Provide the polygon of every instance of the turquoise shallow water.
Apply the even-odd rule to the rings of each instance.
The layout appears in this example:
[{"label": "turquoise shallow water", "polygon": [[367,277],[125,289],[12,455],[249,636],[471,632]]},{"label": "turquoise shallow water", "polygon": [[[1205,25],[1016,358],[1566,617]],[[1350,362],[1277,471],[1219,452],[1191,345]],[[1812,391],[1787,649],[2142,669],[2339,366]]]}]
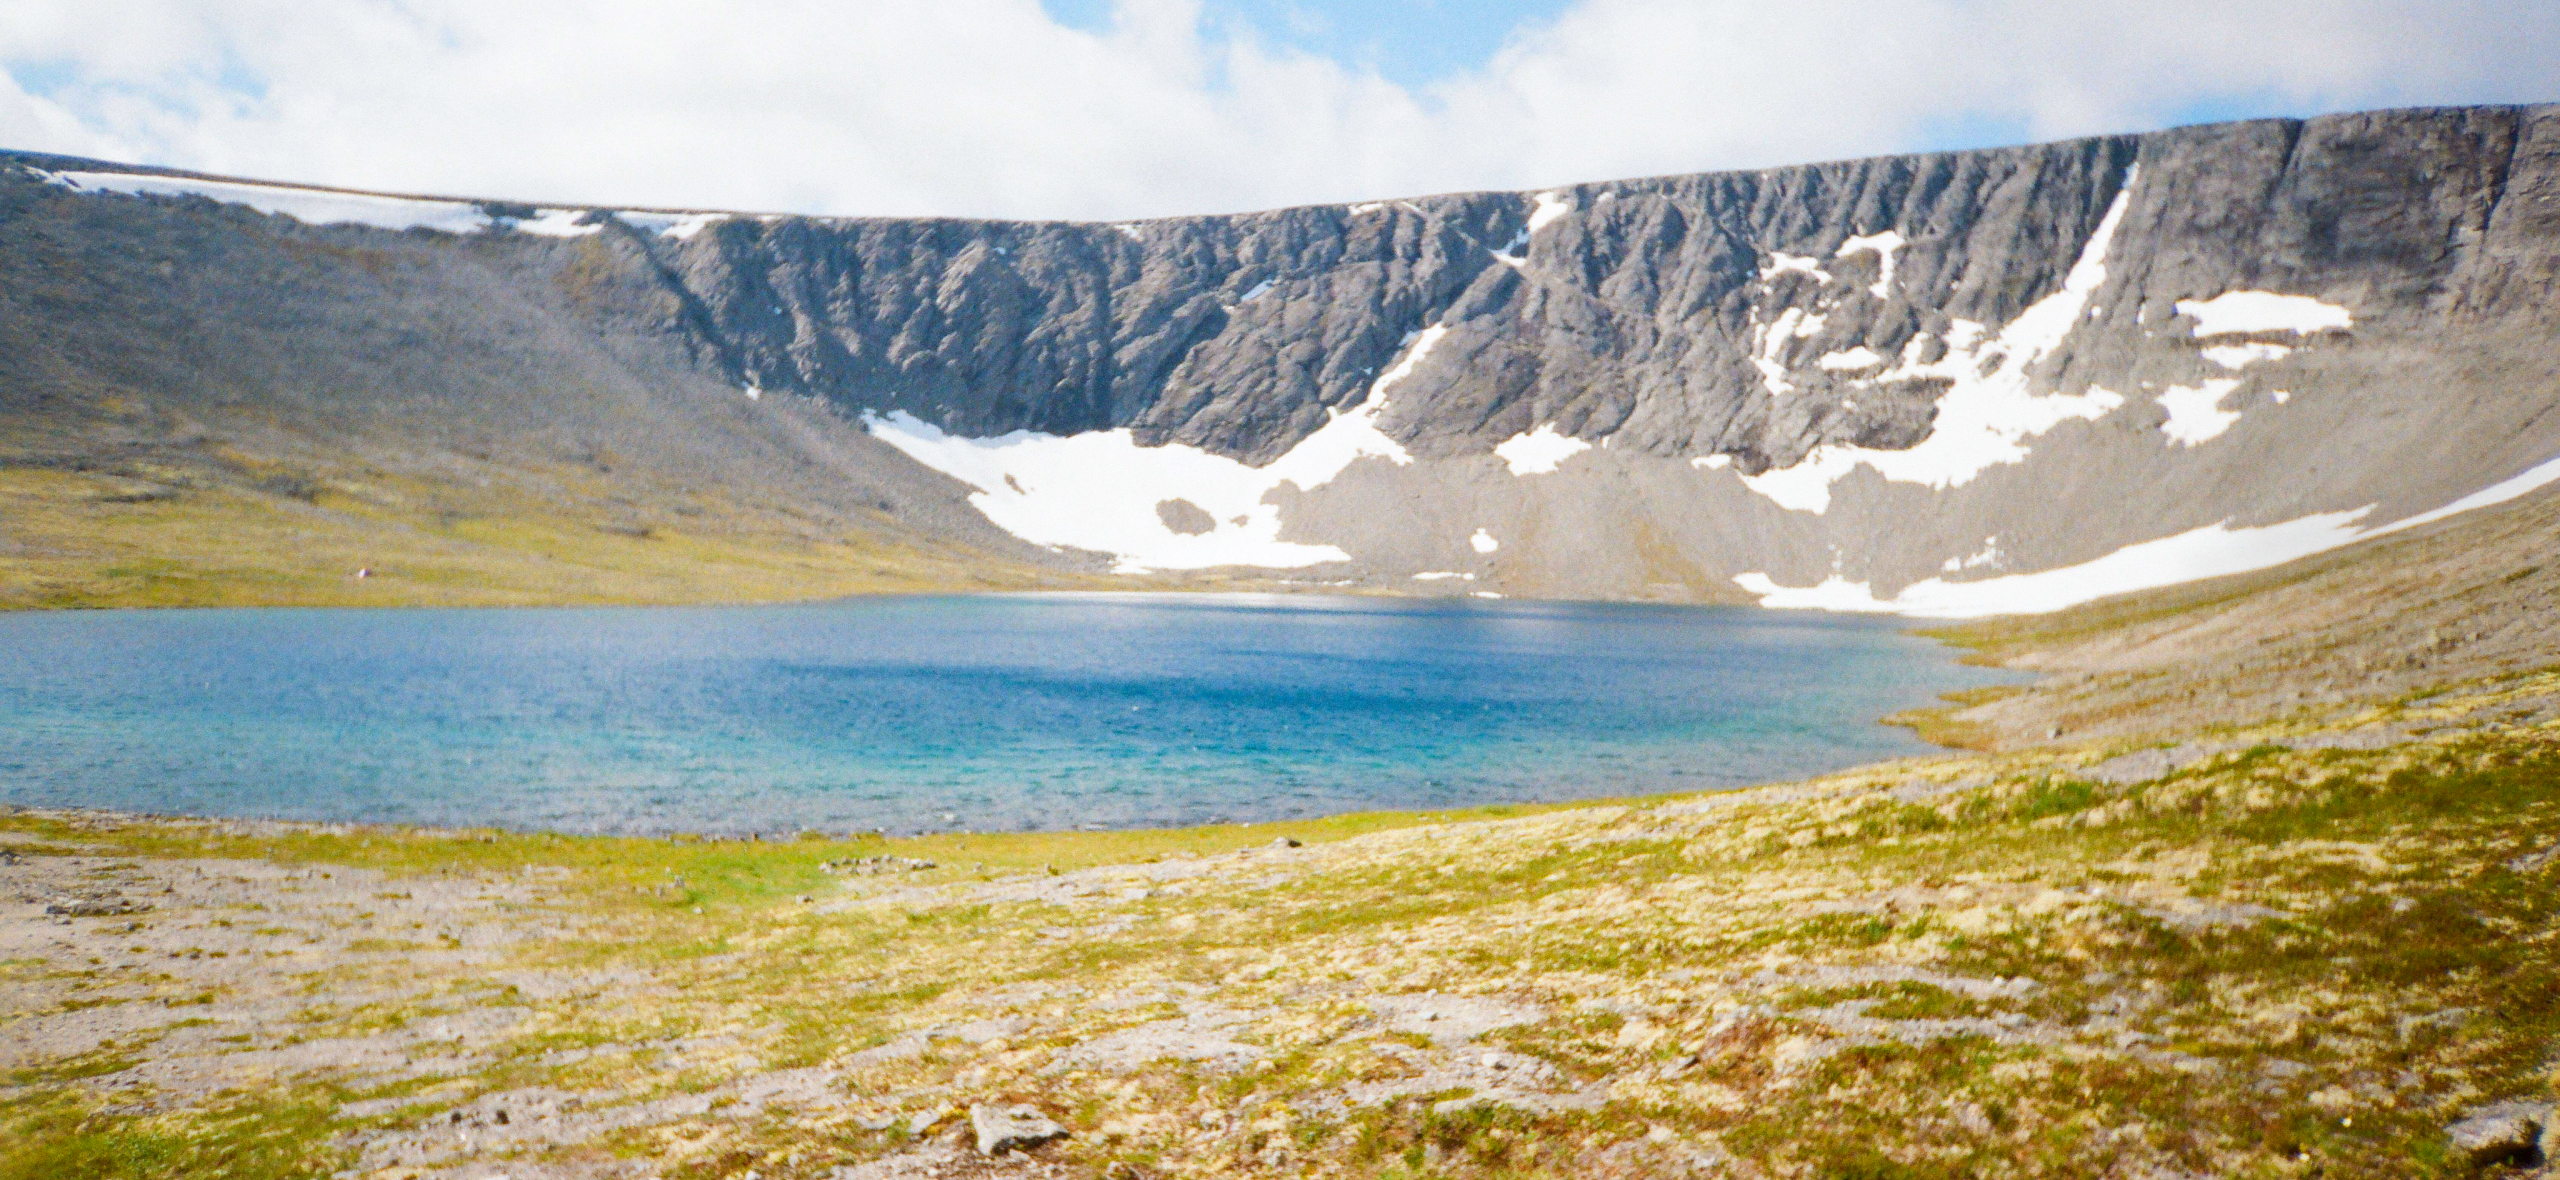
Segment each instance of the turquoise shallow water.
[{"label": "turquoise shallow water", "polygon": [[592,832],[1017,829],[1161,825],[1716,788],[1823,771],[1923,748],[1876,717],[1991,678],[1886,621],[1719,608],[1225,596],[1063,595],[883,598],[776,607],[492,610],[300,610],[67,612],[0,615],[0,801],[191,814],[504,826]]}]

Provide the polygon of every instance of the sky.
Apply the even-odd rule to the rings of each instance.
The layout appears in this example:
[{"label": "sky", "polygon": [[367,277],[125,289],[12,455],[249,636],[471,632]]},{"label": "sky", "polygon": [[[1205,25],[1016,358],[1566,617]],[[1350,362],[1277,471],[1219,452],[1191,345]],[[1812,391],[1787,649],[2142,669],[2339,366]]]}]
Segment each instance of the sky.
[{"label": "sky", "polygon": [[43,0],[0,0],[0,146],[240,175],[396,191],[577,203],[861,215],[1122,219],[1587,181],[2137,131],[2193,122],[2409,105],[2560,101],[2560,0],[1152,0]]}]

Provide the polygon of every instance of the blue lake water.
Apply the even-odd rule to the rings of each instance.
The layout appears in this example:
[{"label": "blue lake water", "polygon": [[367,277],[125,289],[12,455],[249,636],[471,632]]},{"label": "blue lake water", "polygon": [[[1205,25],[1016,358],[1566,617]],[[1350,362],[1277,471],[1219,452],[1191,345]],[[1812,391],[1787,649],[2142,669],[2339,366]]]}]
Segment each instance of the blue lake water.
[{"label": "blue lake water", "polygon": [[1708,789],[1808,774],[1924,749],[1877,717],[1992,678],[1887,621],[1721,608],[1241,596],[1049,595],[881,598],[773,607],[429,610],[232,610],[0,614],[0,802],[226,816],[486,825],[591,832],[1016,829],[1160,825]]}]

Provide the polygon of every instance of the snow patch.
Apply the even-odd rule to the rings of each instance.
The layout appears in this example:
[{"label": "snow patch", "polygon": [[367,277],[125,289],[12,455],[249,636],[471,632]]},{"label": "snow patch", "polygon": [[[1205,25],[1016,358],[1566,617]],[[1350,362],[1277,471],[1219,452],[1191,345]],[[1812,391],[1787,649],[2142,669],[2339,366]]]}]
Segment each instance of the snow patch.
[{"label": "snow patch", "polygon": [[1833,257],[1847,257],[1856,253],[1872,251],[1879,255],[1880,266],[1879,277],[1869,288],[1872,294],[1881,299],[1888,295],[1898,260],[1898,252],[1908,244],[1907,239],[1897,231],[1887,230],[1876,234],[1853,236],[1846,240]]},{"label": "snow patch", "polygon": [[1921,617],[1964,618],[2050,612],[2108,596],[2268,568],[2366,539],[2393,534],[2515,499],[2560,482],[2560,457],[2556,457],[2436,509],[2376,527],[2358,527],[2374,506],[2311,515],[2267,526],[2230,528],[2227,521],[2167,537],[2131,545],[2089,562],[2045,571],[1960,582],[1932,578],[1904,588],[1891,599],[1876,599],[1866,583],[1850,582],[1836,574],[1813,587],[1783,587],[1762,573],[1739,574],[1734,581],[1770,607],[1896,613]]},{"label": "snow patch", "polygon": [[1132,240],[1141,242],[1145,240],[1143,231],[1137,223],[1117,223],[1112,227]]},{"label": "snow patch", "polygon": [[1893,369],[1859,381],[1868,385],[1935,376],[1949,381],[1931,434],[1915,447],[1900,451],[1826,445],[1818,447],[1796,466],[1745,479],[1755,490],[1792,509],[1820,513],[1828,509],[1830,484],[1864,464],[1891,480],[1942,489],[1965,484],[1992,466],[2021,462],[2029,452],[2024,442],[2070,420],[2094,420],[2124,404],[2122,396],[2096,386],[2076,395],[2030,393],[2029,370],[2063,342],[2083,318],[2092,297],[2105,282],[2107,251],[2123,219],[2139,170],[2131,173],[2059,289],[2026,309],[1994,336],[1972,321],[1955,320],[1946,334],[1947,354],[1934,364],[1919,363],[1921,341],[1915,337]]},{"label": "snow patch", "polygon": [[1276,286],[1277,278],[1266,278],[1257,284],[1241,296],[1239,303],[1247,303],[1254,302],[1270,292]]},{"label": "snow patch", "polygon": [[1346,213],[1352,216],[1362,216],[1383,211],[1387,208],[1387,202],[1368,202],[1347,206]]},{"label": "snow patch", "polygon": [[1804,273],[1827,285],[1832,281],[1832,276],[1820,266],[1819,261],[1815,257],[1793,255],[1780,251],[1771,251],[1770,260],[1760,268],[1759,277],[1763,284],[1771,282],[1778,276],[1789,272]]},{"label": "snow patch", "polygon": [[285,186],[130,173],[84,171],[38,172],[47,182],[83,194],[115,194],[139,196],[197,196],[223,203],[245,206],[270,215],[282,215],[310,225],[358,225],[391,230],[430,229],[463,235],[487,230],[493,221],[478,205],[467,202],[394,197]]},{"label": "snow patch", "polygon": [[1706,470],[1722,469],[1730,467],[1732,463],[1732,456],[1720,453],[1691,459],[1693,467]]},{"label": "snow patch", "polygon": [[1435,571],[1414,574],[1412,579],[1420,581],[1461,580],[1474,581],[1477,575],[1471,573],[1444,571]]},{"label": "snow patch", "polygon": [[584,209],[558,208],[539,209],[535,218],[510,220],[505,223],[515,231],[534,235],[567,238],[585,236],[601,232],[603,227],[600,220],[590,223],[582,223],[580,219],[587,217],[589,211]]},{"label": "snow patch", "polygon": [[1533,235],[1540,229],[1575,210],[1573,203],[1558,190],[1534,194],[1535,205],[1527,222],[1527,233]]},{"label": "snow patch", "polygon": [[1892,604],[1876,601],[1866,583],[1851,582],[1836,574],[1811,587],[1786,587],[1777,583],[1765,573],[1755,571],[1737,575],[1731,580],[1746,591],[1760,597],[1759,606],[1774,609],[1803,609],[1853,613],[1888,613],[1894,609]]},{"label": "snow patch", "polygon": [[1819,515],[1826,512],[1831,500],[1831,485],[1854,469],[1859,461],[1858,456],[1843,448],[1818,447],[1804,460],[1787,468],[1772,468],[1757,476],[1739,475],[1746,487],[1785,508]]},{"label": "snow patch", "polygon": [[2196,320],[2193,335],[2198,338],[2224,335],[2281,332],[2306,334],[2327,330],[2349,330],[2352,326],[2352,316],[2348,309],[2307,296],[2278,294],[2259,291],[2234,291],[2206,300],[2181,300],[2175,304],[2175,310]]},{"label": "snow patch", "polygon": [[2244,343],[2208,346],[2199,350],[2206,359],[2227,370],[2238,370],[2254,363],[2277,361],[2287,356],[2294,350],[2290,346],[2267,343]]},{"label": "snow patch", "polygon": [[615,214],[618,219],[638,229],[654,231],[661,236],[678,240],[689,240],[711,225],[730,218],[731,214],[714,212],[681,213],[622,211]]},{"label": "snow patch", "polygon": [[1996,535],[1985,538],[1984,548],[1970,556],[1948,558],[1941,568],[1945,572],[1956,572],[1997,562],[2000,557]]},{"label": "snow patch", "polygon": [[1792,341],[1808,338],[1819,333],[1828,321],[1825,315],[1791,307],[1781,312],[1775,320],[1756,329],[1756,338],[1750,362],[1762,375],[1765,385],[1773,395],[1783,396],[1795,392],[1797,387],[1787,378],[1787,367],[1780,358]]},{"label": "snow patch", "polygon": [[2205,380],[2200,387],[2173,386],[2162,392],[2156,400],[2169,415],[2159,429],[2177,444],[2191,447],[2221,435],[2242,418],[2240,411],[2221,409],[2220,401],[2239,388],[2241,381],[2232,377]]},{"label": "snow patch", "polygon": [[1836,372],[1865,370],[1881,366],[1886,358],[1867,346],[1859,345],[1846,350],[1825,354],[1817,360],[1817,366],[1823,370]]},{"label": "snow patch", "polygon": [[1489,554],[1498,550],[1500,546],[1498,541],[1482,528],[1478,528],[1469,539],[1470,546],[1479,554]]},{"label": "snow patch", "polygon": [[1867,583],[1852,582],[1836,574],[1813,587],[1789,588],[1755,572],[1733,579],[1768,607],[1899,614],[1929,618],[1971,618],[1995,615],[2045,613],[2112,595],[2269,567],[2344,544],[2361,535],[2354,525],[2369,509],[2319,514],[2264,527],[2233,529],[2222,523],[2127,547],[2087,563],[2045,571],[1960,582],[1932,578],[1906,587],[1891,599],[1876,599]]},{"label": "snow patch", "polygon": [[[969,501],[999,527],[1033,543],[1112,554],[1119,573],[1235,566],[1293,568],[1349,559],[1339,547],[1282,541],[1279,508],[1265,499],[1284,482],[1307,490],[1325,485],[1356,460],[1372,457],[1406,465],[1412,456],[1375,425],[1391,385],[1406,376],[1448,329],[1437,324],[1410,337],[1406,355],[1374,383],[1365,401],[1341,412],[1274,462],[1258,468],[1187,445],[1139,446],[1128,428],[1059,436],[1023,431],[984,440],[951,435],[902,411],[863,419],[871,433],[927,466],[978,488]],[[1156,506],[1171,498],[1189,501],[1218,523],[1208,531],[1183,535],[1167,527]]]},{"label": "snow patch", "polygon": [[1581,439],[1561,434],[1550,424],[1542,424],[1533,430],[1517,435],[1494,448],[1494,453],[1504,461],[1514,476],[1553,473],[1565,459],[1592,448],[1592,444]]},{"label": "snow patch", "polygon": [[2370,535],[2386,535],[2432,523],[2460,513],[2509,501],[2560,481],[2560,457],[2556,457],[2505,480],[2470,494],[2436,509],[2396,521],[2373,531]]}]

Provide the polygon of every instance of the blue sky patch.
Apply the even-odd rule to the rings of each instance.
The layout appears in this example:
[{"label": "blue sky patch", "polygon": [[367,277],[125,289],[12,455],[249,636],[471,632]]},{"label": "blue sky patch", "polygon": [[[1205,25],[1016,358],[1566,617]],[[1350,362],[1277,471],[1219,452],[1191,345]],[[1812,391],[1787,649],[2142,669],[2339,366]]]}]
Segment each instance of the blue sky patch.
[{"label": "blue sky patch", "polygon": [[[1248,36],[1264,44],[1324,57],[1409,87],[1424,86],[1481,66],[1491,59],[1516,27],[1553,18],[1573,6],[1570,0],[1210,0],[1204,7],[1204,25],[1214,33]],[[1044,8],[1063,25],[1098,32],[1111,28],[1113,0],[1043,0]]]}]

